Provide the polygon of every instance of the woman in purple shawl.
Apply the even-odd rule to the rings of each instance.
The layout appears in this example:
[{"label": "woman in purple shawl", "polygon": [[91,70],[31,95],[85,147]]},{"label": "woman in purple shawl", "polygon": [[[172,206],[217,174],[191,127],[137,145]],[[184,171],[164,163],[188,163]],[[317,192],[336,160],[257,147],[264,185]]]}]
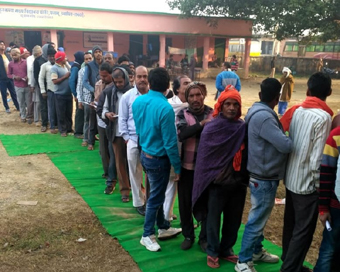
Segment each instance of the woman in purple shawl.
[{"label": "woman in purple shawl", "polygon": [[[240,227],[249,177],[246,167],[247,157],[246,143],[245,139],[246,135],[246,126],[243,120],[240,119],[241,113],[241,98],[238,92],[231,86],[227,86],[225,91],[221,94],[216,104],[214,113],[215,119],[205,125],[198,148],[194,179],[193,193],[192,198],[194,216],[200,223],[203,219],[207,219],[207,262],[208,266],[215,268],[219,267],[219,258],[236,263],[238,258],[234,253],[232,248],[236,242],[238,229]],[[221,216],[223,212],[222,240],[219,239]]]}]

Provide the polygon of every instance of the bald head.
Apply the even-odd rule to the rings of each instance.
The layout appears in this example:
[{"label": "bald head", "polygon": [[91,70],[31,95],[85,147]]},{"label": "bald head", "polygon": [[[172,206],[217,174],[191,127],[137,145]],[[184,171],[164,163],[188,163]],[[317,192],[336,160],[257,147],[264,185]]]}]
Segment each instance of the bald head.
[{"label": "bald head", "polygon": [[147,93],[149,88],[148,83],[148,71],[146,67],[144,66],[138,66],[135,71],[135,80],[136,86],[139,92],[143,94]]}]

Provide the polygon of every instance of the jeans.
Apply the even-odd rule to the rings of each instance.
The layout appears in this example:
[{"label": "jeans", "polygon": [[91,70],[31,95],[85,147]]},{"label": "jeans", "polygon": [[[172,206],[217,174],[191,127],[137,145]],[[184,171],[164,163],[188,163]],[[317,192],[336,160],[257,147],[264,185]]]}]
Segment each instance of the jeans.
[{"label": "jeans", "polygon": [[55,96],[53,91],[48,90],[47,93],[48,112],[48,113],[50,121],[50,129],[54,129],[58,126],[57,115],[55,100]]},{"label": "jeans", "polygon": [[7,80],[0,80],[0,88],[3,104],[6,110],[10,109],[9,108],[7,101],[7,88],[9,92],[13,102],[17,110],[19,110],[19,104],[17,100],[17,96],[14,88],[14,84],[13,80],[9,79]]},{"label": "jeans", "polygon": [[87,104],[83,103],[84,111],[84,120],[83,133],[84,137],[83,140],[84,142],[88,142],[89,134],[89,127],[90,111],[90,106]]},{"label": "jeans", "polygon": [[15,87],[15,90],[17,95],[17,99],[19,103],[20,112],[20,116],[22,120],[25,120],[27,117],[27,111],[26,109],[29,105],[29,101],[30,91],[29,87]]},{"label": "jeans", "polygon": [[83,135],[84,119],[84,109],[80,109],[78,106],[78,102],[74,103],[76,104],[75,121],[75,129],[74,135],[76,136]]},{"label": "jeans", "polygon": [[287,109],[288,105],[288,102],[283,101],[279,101],[278,107],[278,111],[279,115],[283,115]]},{"label": "jeans", "polygon": [[108,177],[106,183],[107,186],[111,186],[113,185],[113,181],[117,182],[117,172],[116,165],[115,154],[113,149],[113,145],[111,141],[109,139],[108,142],[109,159],[108,172]]},{"label": "jeans", "polygon": [[47,127],[48,123],[48,101],[47,97],[43,97],[41,93],[41,91],[39,91],[40,106],[41,118],[42,123],[42,127]]},{"label": "jeans", "polygon": [[251,204],[252,206],[248,217],[248,221],[245,227],[244,233],[242,239],[241,250],[239,254],[239,259],[240,263],[245,263],[252,260],[253,254],[257,254],[261,251],[263,246],[262,241],[264,240],[263,231],[266,224],[268,220],[275,202],[276,191],[279,184],[279,180],[261,180],[250,178],[249,184],[251,195]]},{"label": "jeans", "polygon": [[150,194],[149,198],[147,202],[146,209],[143,237],[146,237],[155,234],[155,222],[156,222],[158,229],[167,229],[170,227],[170,223],[165,219],[164,214],[163,206],[165,198],[165,194],[170,175],[171,164],[168,157],[158,157],[148,158],[144,152],[141,152],[141,162],[144,169],[148,176],[148,180],[150,187]]},{"label": "jeans", "polygon": [[330,208],[331,222],[332,231],[328,231],[325,227],[323,234],[323,239],[320,248],[319,253],[319,257],[313,271],[316,272],[330,272],[332,263],[333,255],[335,251],[340,249],[340,209]]},{"label": "jeans", "polygon": [[58,120],[58,128],[60,133],[67,133],[72,131],[72,118],[73,102],[72,95],[63,95],[55,94],[55,99],[57,112]]}]

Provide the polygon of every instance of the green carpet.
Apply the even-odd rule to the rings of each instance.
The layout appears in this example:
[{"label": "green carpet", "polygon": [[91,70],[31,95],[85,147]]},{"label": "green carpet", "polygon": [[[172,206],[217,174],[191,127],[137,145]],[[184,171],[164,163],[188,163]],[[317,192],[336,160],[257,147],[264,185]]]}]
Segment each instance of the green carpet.
[{"label": "green carpet", "polygon": [[[97,151],[91,152],[84,150],[76,152],[68,152],[79,150],[81,140],[72,137],[62,138],[56,135],[38,134],[36,135],[14,135],[12,136],[0,135],[0,138],[10,155],[21,155],[43,153],[48,153],[51,160],[65,176],[87,203],[111,236],[117,238],[122,246],[132,257],[136,262],[142,271],[150,272],[165,271],[185,272],[192,271],[209,271],[213,270],[206,265],[206,254],[202,253],[197,243],[189,251],[181,251],[180,246],[183,239],[181,235],[174,239],[167,241],[159,242],[162,248],[162,252],[148,252],[139,242],[142,234],[144,218],[137,214],[131,203],[121,203],[118,185],[112,196],[103,194],[105,186],[105,181],[101,178],[102,170],[101,161]],[[277,264],[271,264],[259,263],[255,266],[258,272],[276,272],[280,270],[281,262]],[[264,241],[264,246],[270,252],[274,254],[281,255],[281,248],[267,241]],[[225,271],[234,271],[234,265],[225,261],[220,260],[221,269]],[[244,226],[242,225],[239,231],[239,235],[237,243],[234,248],[235,252],[239,253]],[[179,220],[174,220],[173,227],[179,227]],[[44,145],[39,147],[39,152],[35,151],[35,148],[44,141]],[[175,214],[179,215],[176,202],[175,209]],[[48,145],[47,137],[52,144]],[[22,150],[20,146],[26,146]],[[54,148],[58,145],[58,149]]]}]

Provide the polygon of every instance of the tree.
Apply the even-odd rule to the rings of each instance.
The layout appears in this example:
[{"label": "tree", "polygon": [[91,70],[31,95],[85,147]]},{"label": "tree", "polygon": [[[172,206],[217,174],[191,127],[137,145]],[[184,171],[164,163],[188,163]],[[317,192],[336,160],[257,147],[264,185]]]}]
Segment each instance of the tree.
[{"label": "tree", "polygon": [[255,32],[263,31],[269,34],[273,34],[277,40],[282,40],[288,37],[296,37],[301,44],[306,44],[314,39],[321,41],[326,41],[332,39],[338,39],[340,36],[340,0],[243,0],[241,1],[233,0],[166,0],[172,9],[179,9],[183,17],[202,16],[222,16],[250,20],[254,20],[254,28]]}]

